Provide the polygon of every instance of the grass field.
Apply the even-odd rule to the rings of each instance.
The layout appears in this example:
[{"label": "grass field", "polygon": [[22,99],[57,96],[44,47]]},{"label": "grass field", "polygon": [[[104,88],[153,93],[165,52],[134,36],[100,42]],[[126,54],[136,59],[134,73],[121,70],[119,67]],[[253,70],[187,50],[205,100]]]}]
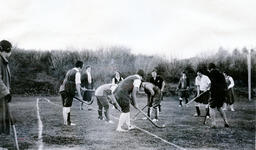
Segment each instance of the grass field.
[{"label": "grass field", "polygon": [[[255,99],[250,102],[244,98],[239,99],[235,104],[236,112],[226,111],[231,128],[223,128],[224,124],[220,117],[219,113],[217,113],[217,128],[210,128],[210,118],[205,126],[203,123],[203,117],[193,117],[195,110],[193,104],[188,107],[178,107],[178,102],[176,97],[165,97],[162,103],[162,111],[158,124],[165,124],[167,128],[156,128],[148,120],[142,120],[142,115],[138,116],[138,119],[131,122],[139,128],[137,128],[126,133],[121,133],[114,131],[117,125],[119,114],[116,110],[110,110],[114,124],[109,124],[104,121],[97,120],[97,106],[96,102],[92,103],[89,111],[87,105],[84,110],[79,110],[79,103],[74,101],[71,112],[72,120],[77,126],[63,126],[61,102],[60,97],[45,97],[53,102],[52,104],[41,98],[38,103],[40,118],[37,115],[37,97],[23,97],[15,96],[11,104],[11,110],[16,119],[16,127],[20,149],[42,149],[59,150],[68,149],[75,150],[79,149],[94,150],[148,150],[205,149],[211,149],[248,150],[255,150]],[[0,135],[0,147],[10,149],[14,149],[12,137]],[[42,122],[43,127],[42,134],[42,140],[38,139],[39,133],[38,122],[39,118]],[[138,100],[139,107],[142,108],[146,103],[146,97],[140,97]],[[131,119],[138,112],[132,108],[131,115]],[[202,108],[202,114],[206,113]],[[163,139],[156,138],[155,136],[162,138]]]}]

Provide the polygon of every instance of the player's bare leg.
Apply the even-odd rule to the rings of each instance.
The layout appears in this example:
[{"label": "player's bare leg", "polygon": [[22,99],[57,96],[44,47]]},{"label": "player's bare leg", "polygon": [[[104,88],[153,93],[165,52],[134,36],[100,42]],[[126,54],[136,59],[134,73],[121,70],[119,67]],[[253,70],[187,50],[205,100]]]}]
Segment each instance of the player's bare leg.
[{"label": "player's bare leg", "polygon": [[218,108],[217,108],[220,113],[220,114],[224,121],[224,125],[225,127],[229,127],[229,125],[227,121],[227,117],[226,116],[225,111],[222,110],[224,109]]},{"label": "player's bare leg", "polygon": [[211,127],[214,128],[216,128],[216,119],[215,121],[216,117],[215,119],[216,115],[215,110],[214,109],[210,107],[209,110],[210,108],[210,114],[212,119],[212,123]]}]

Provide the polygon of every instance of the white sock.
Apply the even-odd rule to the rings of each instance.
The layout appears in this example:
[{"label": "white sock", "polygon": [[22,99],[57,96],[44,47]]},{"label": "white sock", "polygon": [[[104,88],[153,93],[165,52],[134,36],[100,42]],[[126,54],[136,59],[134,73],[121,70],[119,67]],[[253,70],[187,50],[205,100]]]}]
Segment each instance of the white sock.
[{"label": "white sock", "polygon": [[66,107],[63,107],[63,116],[64,124],[67,125],[67,111]]},{"label": "white sock", "polygon": [[119,119],[117,130],[121,129],[121,128],[125,122],[126,120],[126,114],[125,113],[121,113]]},{"label": "white sock", "polygon": [[126,124],[128,127],[128,129],[131,125],[130,120],[130,112],[124,114],[127,116],[125,117],[126,119]]}]

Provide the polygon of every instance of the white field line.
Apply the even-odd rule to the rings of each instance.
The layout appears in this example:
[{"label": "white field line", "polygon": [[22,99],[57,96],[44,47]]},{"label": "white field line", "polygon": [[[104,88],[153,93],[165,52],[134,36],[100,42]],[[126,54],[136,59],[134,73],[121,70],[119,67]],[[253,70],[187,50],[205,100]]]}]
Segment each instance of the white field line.
[{"label": "white field line", "polygon": [[43,140],[42,136],[43,130],[43,126],[40,115],[39,100],[41,99],[37,98],[37,104],[36,102],[37,112],[38,126],[38,132],[39,130],[38,135],[38,141],[39,139],[38,143],[39,147],[38,145],[38,150],[42,150],[43,148]]},{"label": "white field line", "polygon": [[[135,126],[137,129],[151,136],[153,136],[153,137],[158,139],[165,143],[173,146],[179,149],[184,150],[186,149],[184,148],[179,146],[164,139],[146,130],[138,127],[136,126]],[[111,115],[114,119],[119,120],[118,118],[112,115]]]},{"label": "white field line", "polygon": [[[137,129],[157,139],[158,139],[167,144],[175,147],[181,150],[186,150],[186,149],[182,147],[168,141],[150,132],[144,129],[140,128],[136,126],[135,126]],[[56,104],[52,102],[50,102],[52,101],[46,98],[43,99],[50,103],[57,106],[61,106]],[[115,117],[116,116],[111,115],[114,119],[119,120],[119,118]],[[98,111],[97,110],[92,107],[92,110]]]}]

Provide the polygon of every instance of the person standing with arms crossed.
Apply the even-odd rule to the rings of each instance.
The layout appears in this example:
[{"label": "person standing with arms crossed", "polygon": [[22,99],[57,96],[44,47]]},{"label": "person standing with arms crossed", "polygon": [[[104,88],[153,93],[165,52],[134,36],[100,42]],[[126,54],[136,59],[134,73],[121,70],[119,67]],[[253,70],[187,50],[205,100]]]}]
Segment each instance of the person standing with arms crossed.
[{"label": "person standing with arms crossed", "polygon": [[184,99],[186,104],[187,102],[188,104],[189,93],[190,83],[189,79],[186,75],[185,72],[182,72],[181,78],[180,78],[177,89],[175,90],[179,91],[179,107],[182,107],[182,100]]},{"label": "person standing with arms crossed", "polygon": [[82,100],[81,89],[81,73],[80,73],[83,67],[83,62],[81,61],[77,61],[74,68],[71,69],[67,72],[59,91],[60,94],[62,99],[63,107],[63,113],[64,125],[76,125],[73,123],[71,123],[71,117],[70,110],[72,105],[73,99],[75,96],[75,91],[77,91],[78,97],[78,98]]}]

